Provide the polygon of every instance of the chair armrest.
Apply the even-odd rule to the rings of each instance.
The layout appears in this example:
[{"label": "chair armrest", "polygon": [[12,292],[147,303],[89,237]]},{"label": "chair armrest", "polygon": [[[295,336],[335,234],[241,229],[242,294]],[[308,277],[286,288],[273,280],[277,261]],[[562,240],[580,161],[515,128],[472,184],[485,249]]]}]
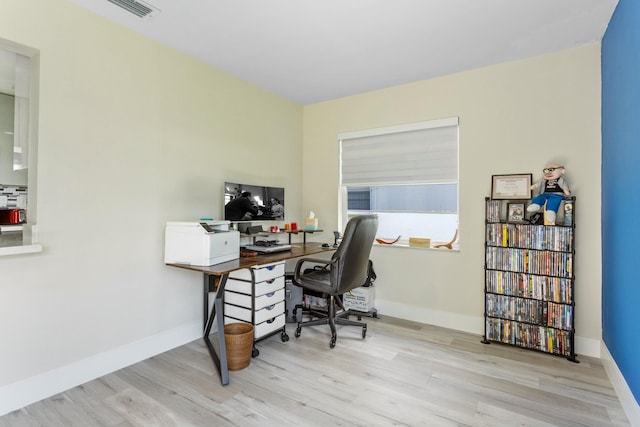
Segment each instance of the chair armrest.
[{"label": "chair armrest", "polygon": [[294,280],[298,280],[302,275],[301,273],[303,265],[307,263],[312,263],[317,266],[321,265],[324,268],[326,268],[337,262],[337,259],[333,259],[329,260],[320,258],[303,258],[298,260],[295,267],[294,274]]}]

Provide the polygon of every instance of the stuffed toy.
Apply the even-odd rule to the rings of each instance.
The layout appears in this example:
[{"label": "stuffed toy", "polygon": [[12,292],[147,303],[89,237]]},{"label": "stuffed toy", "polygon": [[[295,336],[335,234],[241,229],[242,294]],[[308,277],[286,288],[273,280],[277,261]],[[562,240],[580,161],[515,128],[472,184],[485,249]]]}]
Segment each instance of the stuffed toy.
[{"label": "stuffed toy", "polygon": [[555,224],[556,215],[561,202],[565,196],[570,196],[571,194],[569,187],[566,181],[562,176],[565,172],[565,167],[554,163],[550,163],[543,170],[543,178],[537,183],[531,186],[532,190],[537,191],[537,195],[532,200],[527,209],[528,212],[535,212],[539,211],[546,201],[545,214],[544,212],[545,223],[551,224]]}]

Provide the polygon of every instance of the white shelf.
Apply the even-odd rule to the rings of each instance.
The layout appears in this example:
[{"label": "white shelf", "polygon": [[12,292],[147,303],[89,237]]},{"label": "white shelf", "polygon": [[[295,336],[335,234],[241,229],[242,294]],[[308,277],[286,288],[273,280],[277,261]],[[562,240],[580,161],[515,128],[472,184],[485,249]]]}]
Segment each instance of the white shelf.
[{"label": "white shelf", "polygon": [[31,245],[12,246],[6,247],[0,247],[0,256],[13,255],[33,253],[37,253],[42,252],[43,248],[41,244],[33,244]]}]

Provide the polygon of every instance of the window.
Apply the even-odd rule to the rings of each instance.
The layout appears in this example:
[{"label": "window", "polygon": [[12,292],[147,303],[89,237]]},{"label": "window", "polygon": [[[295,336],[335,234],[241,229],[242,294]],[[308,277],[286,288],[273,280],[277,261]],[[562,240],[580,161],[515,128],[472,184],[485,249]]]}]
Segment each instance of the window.
[{"label": "window", "polygon": [[458,118],[444,119],[348,133],[339,135],[341,158],[342,219],[345,224],[350,216],[375,212],[379,217],[378,238],[393,240],[400,236],[399,244],[408,244],[410,237],[430,238],[434,242],[450,242],[458,227]]},{"label": "window", "polygon": [[40,252],[42,246],[36,243],[35,226],[36,218],[35,195],[36,171],[34,167],[37,150],[36,132],[37,128],[37,108],[36,103],[38,91],[38,52],[34,49],[6,40],[0,39],[0,117],[0,171],[0,186],[6,196],[0,197],[0,209],[23,209],[26,214],[26,224],[0,224],[0,255],[10,255],[18,253]]}]

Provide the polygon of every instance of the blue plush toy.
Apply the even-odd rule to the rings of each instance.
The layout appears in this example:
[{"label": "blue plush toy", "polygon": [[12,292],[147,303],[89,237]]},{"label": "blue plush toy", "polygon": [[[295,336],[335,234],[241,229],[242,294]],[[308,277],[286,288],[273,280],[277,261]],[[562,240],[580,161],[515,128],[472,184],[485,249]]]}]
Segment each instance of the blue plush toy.
[{"label": "blue plush toy", "polygon": [[531,186],[532,190],[537,191],[537,195],[532,200],[527,209],[528,212],[535,212],[539,211],[546,201],[545,214],[545,223],[551,224],[555,224],[556,215],[561,202],[565,196],[570,196],[571,194],[569,187],[566,181],[562,176],[565,172],[565,167],[554,163],[550,163],[543,170],[544,177],[537,183]]}]

